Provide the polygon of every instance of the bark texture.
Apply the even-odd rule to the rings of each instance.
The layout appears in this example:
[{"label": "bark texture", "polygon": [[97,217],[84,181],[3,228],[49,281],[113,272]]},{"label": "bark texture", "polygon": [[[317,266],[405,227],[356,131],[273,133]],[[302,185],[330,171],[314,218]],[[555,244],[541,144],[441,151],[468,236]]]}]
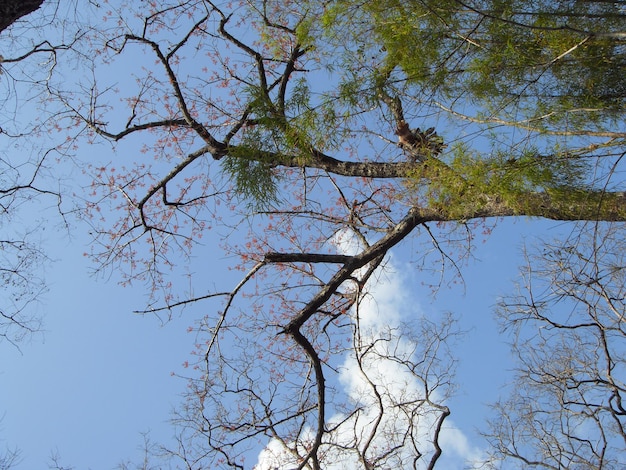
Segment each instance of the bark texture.
[{"label": "bark texture", "polygon": [[0,33],[16,21],[22,17],[31,13],[38,9],[43,3],[44,0],[0,0]]}]

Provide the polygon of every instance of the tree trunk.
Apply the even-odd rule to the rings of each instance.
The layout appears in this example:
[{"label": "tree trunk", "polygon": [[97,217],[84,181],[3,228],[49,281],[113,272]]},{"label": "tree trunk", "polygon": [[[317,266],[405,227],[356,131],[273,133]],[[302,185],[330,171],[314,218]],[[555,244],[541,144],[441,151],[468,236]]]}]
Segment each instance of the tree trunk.
[{"label": "tree trunk", "polygon": [[500,200],[497,195],[481,194],[471,194],[466,197],[466,202],[462,203],[458,200],[452,200],[430,206],[414,208],[416,214],[427,221],[442,222],[498,217],[536,217],[564,221],[595,221],[622,222],[626,221],[626,193],[576,189],[567,190],[563,189],[558,191],[519,193],[513,202]]},{"label": "tree trunk", "polygon": [[0,32],[4,30],[20,18],[31,13],[36,10],[42,5],[44,0],[0,0]]}]

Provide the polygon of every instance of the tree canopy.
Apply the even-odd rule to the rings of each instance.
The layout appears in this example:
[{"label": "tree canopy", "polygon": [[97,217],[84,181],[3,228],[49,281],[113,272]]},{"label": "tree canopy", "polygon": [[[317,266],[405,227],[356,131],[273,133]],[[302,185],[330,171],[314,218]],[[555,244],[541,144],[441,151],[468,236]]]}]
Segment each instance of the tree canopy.
[{"label": "tree canopy", "polygon": [[[288,0],[123,2],[113,0],[89,6],[98,22],[76,13],[72,25],[44,43],[36,38],[46,31],[30,31],[33,40],[14,37],[15,57],[3,57],[3,69],[17,87],[36,87],[42,118],[25,137],[34,140],[41,132],[59,160],[80,167],[86,191],[73,186],[60,206],[88,225],[93,238],[89,254],[100,269],[123,272],[125,282],[146,281],[152,297],[144,312],[163,313],[201,302],[212,307],[196,324],[199,345],[188,398],[177,413],[181,447],[174,453],[192,468],[244,467],[243,459],[263,436],[274,453],[275,465],[299,468],[434,468],[444,451],[440,442],[454,380],[446,362],[456,333],[453,320],[416,319],[412,326],[376,330],[363,325],[372,281],[384,268],[390,250],[410,237],[419,243],[421,269],[438,273],[431,281],[435,288],[460,275],[477,233],[488,233],[504,217],[530,217],[572,222],[568,241],[551,241],[540,263],[529,262],[529,279],[538,272],[555,291],[535,303],[532,289],[500,307],[503,324],[513,328],[544,321],[553,335],[517,334],[521,385],[486,432],[494,447],[485,464],[497,467],[504,461],[549,468],[617,468],[625,463],[623,345],[622,259],[618,256],[626,213],[626,189],[622,175],[626,138],[626,4],[618,1],[413,0],[329,1]],[[210,229],[224,233],[222,251],[237,258],[242,280],[230,290],[181,289],[178,281],[193,250]],[[362,376],[361,399],[343,396],[333,386],[340,360],[347,354]],[[565,298],[583,311],[586,335],[569,337],[574,325],[551,319],[552,305]],[[400,396],[376,373],[381,364],[394,364],[403,380],[419,380],[423,387]],[[90,162],[88,147],[109,145],[111,162]],[[54,68],[34,72],[31,57],[43,54],[54,58]],[[558,351],[560,376],[547,366],[550,351]],[[6,133],[23,140],[17,119]],[[587,435],[578,433],[589,419],[596,425]],[[565,396],[572,388],[581,396]]]}]

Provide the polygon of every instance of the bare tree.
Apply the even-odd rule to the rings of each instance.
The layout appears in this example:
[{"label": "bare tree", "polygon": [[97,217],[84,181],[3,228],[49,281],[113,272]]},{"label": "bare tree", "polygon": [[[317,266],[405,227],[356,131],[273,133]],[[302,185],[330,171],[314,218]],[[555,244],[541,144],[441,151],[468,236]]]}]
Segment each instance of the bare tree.
[{"label": "bare tree", "polygon": [[489,436],[494,448],[494,461],[525,468],[622,468],[626,463],[626,410],[623,403],[626,391],[626,365],[624,353],[626,349],[625,298],[626,248],[620,227],[603,224],[587,227],[579,239],[573,239],[571,243],[548,243],[538,247],[528,261],[519,295],[505,298],[501,303],[499,314],[504,326],[513,333],[515,353],[518,359],[517,374],[510,398],[496,406],[497,418],[492,421]]},{"label": "bare tree", "polygon": [[[448,348],[456,333],[453,320],[417,319],[406,324],[377,324],[367,303],[376,296],[374,279],[385,271],[391,250],[410,237],[416,239],[418,268],[436,271],[435,288],[458,276],[477,230],[489,233],[498,217],[539,217],[563,221],[626,222],[626,193],[618,177],[624,152],[623,77],[615,72],[623,62],[622,14],[609,5],[582,6],[570,1],[566,12],[505,8],[498,2],[414,1],[406,8],[398,2],[190,1],[114,2],[98,15],[103,24],[90,25],[67,50],[66,60],[82,70],[77,76],[58,66],[42,83],[49,118],[62,139],[53,149],[66,160],[77,160],[85,145],[106,144],[115,156],[111,162],[80,163],[88,190],[79,200],[82,220],[89,224],[94,238],[91,255],[101,268],[123,272],[127,280],[147,281],[153,292],[146,314],[211,304],[197,323],[197,361],[191,365],[189,394],[176,419],[180,430],[178,447],[166,450],[190,468],[224,467],[245,468],[252,452],[264,446],[265,465],[317,469],[350,462],[358,468],[432,468],[440,461],[442,428],[450,412],[445,402],[453,390],[454,361]],[[184,273],[190,255],[205,233],[217,225],[224,232],[222,248],[235,258],[243,279],[234,287],[179,289],[177,278]],[[336,385],[346,368],[357,373],[355,394],[342,393]],[[527,49],[520,54],[514,39],[522,40]]]},{"label": "bare tree", "polygon": [[[138,156],[133,167],[120,171],[115,164],[89,168],[92,194],[85,207],[95,238],[92,255],[102,267],[127,268],[128,279],[145,279],[153,286],[154,302],[145,312],[164,312],[201,301],[221,302],[197,323],[198,345],[188,400],[176,418],[181,430],[178,448],[169,450],[190,468],[217,466],[243,468],[262,437],[276,467],[323,469],[333,462],[355,462],[359,468],[434,467],[441,456],[440,431],[450,411],[445,404],[451,390],[450,360],[442,347],[452,335],[449,323],[422,324],[364,334],[360,326],[361,304],[372,295],[368,284],[392,249],[412,234],[424,243],[422,265],[456,269],[470,248],[474,228],[486,225],[485,218],[532,216],[565,221],[588,220],[625,221],[625,192],[610,179],[623,154],[624,129],[601,118],[571,133],[569,120],[546,116],[514,120],[506,107],[486,118],[456,111],[455,107],[462,99],[449,88],[436,89],[414,82],[408,65],[382,54],[380,42],[368,42],[362,29],[347,42],[335,29],[327,37],[316,19],[329,15],[325,5],[314,2],[243,2],[239,5],[192,1],[148,6],[130,20],[125,5],[110,13],[117,28],[93,35],[102,63],[91,61],[93,82],[82,86],[83,94],[51,80],[48,91],[67,107],[68,133],[85,134],[90,141],[109,141],[112,149],[148,153],[157,164]],[[239,256],[243,280],[233,289],[175,296],[168,270],[180,271],[181,258],[216,221],[245,237],[244,243],[224,237],[226,252]],[[456,28],[439,39],[449,46],[440,66],[453,78],[468,62],[477,44],[490,44],[489,28],[481,35],[481,25],[503,20],[489,12],[460,8],[464,21],[444,22],[435,7],[424,14],[437,25]],[[145,65],[121,91],[122,109],[112,105],[113,85],[102,79],[101,66],[127,68],[126,56]],[[345,396],[334,387],[347,355],[363,376],[361,397]],[[564,46],[560,38],[547,46],[553,65],[590,41],[599,40],[591,31],[570,31],[581,46]],[[375,373],[378,361],[395,364],[412,385],[404,396]],[[442,130],[414,128],[435,114]],[[386,51],[406,43],[381,34]],[[542,70],[515,98],[523,99],[533,83],[544,83]],[[393,20],[394,9],[382,10],[382,25]],[[485,140],[483,146],[467,149],[476,134]],[[504,138],[487,139],[495,125]],[[323,81],[324,69],[342,71]],[[348,15],[345,29],[360,23]],[[566,135],[566,145],[550,139]],[[132,144],[136,136],[143,136],[140,147]]]},{"label": "bare tree", "polygon": [[[36,304],[46,289],[43,267],[49,262],[41,242],[45,239],[43,232],[51,220],[46,216],[56,211],[64,222],[65,211],[62,207],[63,173],[52,169],[58,154],[47,136],[53,126],[45,110],[52,111],[53,106],[46,106],[45,86],[55,69],[59,56],[68,51],[81,36],[81,25],[77,18],[61,18],[55,13],[56,2],[48,2],[41,8],[43,1],[6,1],[0,7],[0,82],[2,110],[0,117],[0,135],[3,145],[0,151],[0,227],[2,231],[0,238],[0,281],[2,285],[2,301],[0,305],[0,337],[15,345],[41,328],[42,318]],[[71,4],[65,3],[66,12],[71,12]],[[24,121],[24,116],[30,113],[34,117]]]},{"label": "bare tree", "polygon": [[8,449],[0,455],[0,470],[9,470],[14,467],[19,463],[20,455],[19,451],[15,450]]}]

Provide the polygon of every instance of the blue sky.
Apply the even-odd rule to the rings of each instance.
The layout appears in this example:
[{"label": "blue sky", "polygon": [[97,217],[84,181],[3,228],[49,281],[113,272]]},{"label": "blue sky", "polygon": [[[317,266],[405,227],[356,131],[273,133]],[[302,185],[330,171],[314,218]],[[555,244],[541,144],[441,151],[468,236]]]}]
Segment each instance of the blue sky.
[{"label": "blue sky", "polygon": [[47,273],[51,288],[36,307],[45,314],[45,332],[21,347],[21,352],[4,344],[0,374],[3,385],[0,392],[0,401],[3,405],[4,418],[0,429],[6,445],[22,449],[23,462],[18,468],[44,468],[52,451],[58,452],[64,464],[80,468],[111,468],[122,459],[133,455],[140,440],[137,433],[152,429],[156,437],[169,437],[165,424],[171,408],[185,384],[171,376],[171,372],[179,371],[192,345],[192,339],[186,331],[187,319],[175,319],[164,328],[156,318],[139,316],[132,313],[132,306],[141,306],[144,293],[141,288],[122,288],[114,283],[98,281],[88,275],[89,264],[82,255],[81,238],[69,245],[61,238],[52,245],[52,252],[58,259]]},{"label": "blue sky", "polygon": [[[21,449],[20,469],[45,468],[51,455],[58,453],[64,466],[80,469],[108,469],[125,460],[140,461],[141,432],[149,432],[153,441],[169,443],[174,430],[168,422],[171,409],[178,404],[187,384],[175,375],[185,375],[184,363],[191,360],[196,336],[187,330],[215,304],[197,303],[177,313],[167,322],[150,315],[142,316],[131,312],[145,307],[147,288],[141,283],[120,287],[116,271],[90,276],[94,266],[84,255],[90,239],[84,226],[60,228],[53,203],[47,201],[23,208],[22,221],[47,215],[51,225],[42,233],[43,247],[53,261],[45,270],[49,290],[34,307],[45,317],[44,332],[21,344],[19,350],[6,343],[1,344],[0,376],[0,438],[4,446]],[[458,345],[458,391],[448,404],[452,410],[450,421],[455,427],[449,439],[466,440],[466,445],[457,442],[458,453],[449,457],[457,465],[464,449],[470,454],[482,451],[484,444],[475,433],[488,412],[487,404],[504,393],[511,363],[504,337],[500,336],[491,311],[499,295],[511,292],[518,275],[522,242],[534,240],[534,234],[552,237],[568,229],[569,225],[524,219],[499,221],[493,233],[477,241],[473,259],[462,270],[464,280],[449,288],[444,286],[435,295],[421,282],[432,282],[416,268],[424,245],[410,237],[393,251],[385,283],[370,289],[382,289],[392,309],[394,293],[402,294],[404,311],[396,312],[400,319],[417,315],[434,316],[450,311],[458,320],[460,329],[467,332]],[[240,273],[225,269],[235,260],[226,257],[217,247],[226,230],[217,227],[208,233],[190,261],[181,258],[180,264],[189,264],[197,286],[206,286],[207,290],[229,290],[238,283]],[[107,145],[94,146],[88,149],[89,161],[108,161],[118,158]],[[113,79],[126,64],[120,63],[104,78]],[[174,278],[186,290],[186,278]],[[29,108],[31,118],[37,111]],[[28,121],[28,113],[20,119]]]}]

